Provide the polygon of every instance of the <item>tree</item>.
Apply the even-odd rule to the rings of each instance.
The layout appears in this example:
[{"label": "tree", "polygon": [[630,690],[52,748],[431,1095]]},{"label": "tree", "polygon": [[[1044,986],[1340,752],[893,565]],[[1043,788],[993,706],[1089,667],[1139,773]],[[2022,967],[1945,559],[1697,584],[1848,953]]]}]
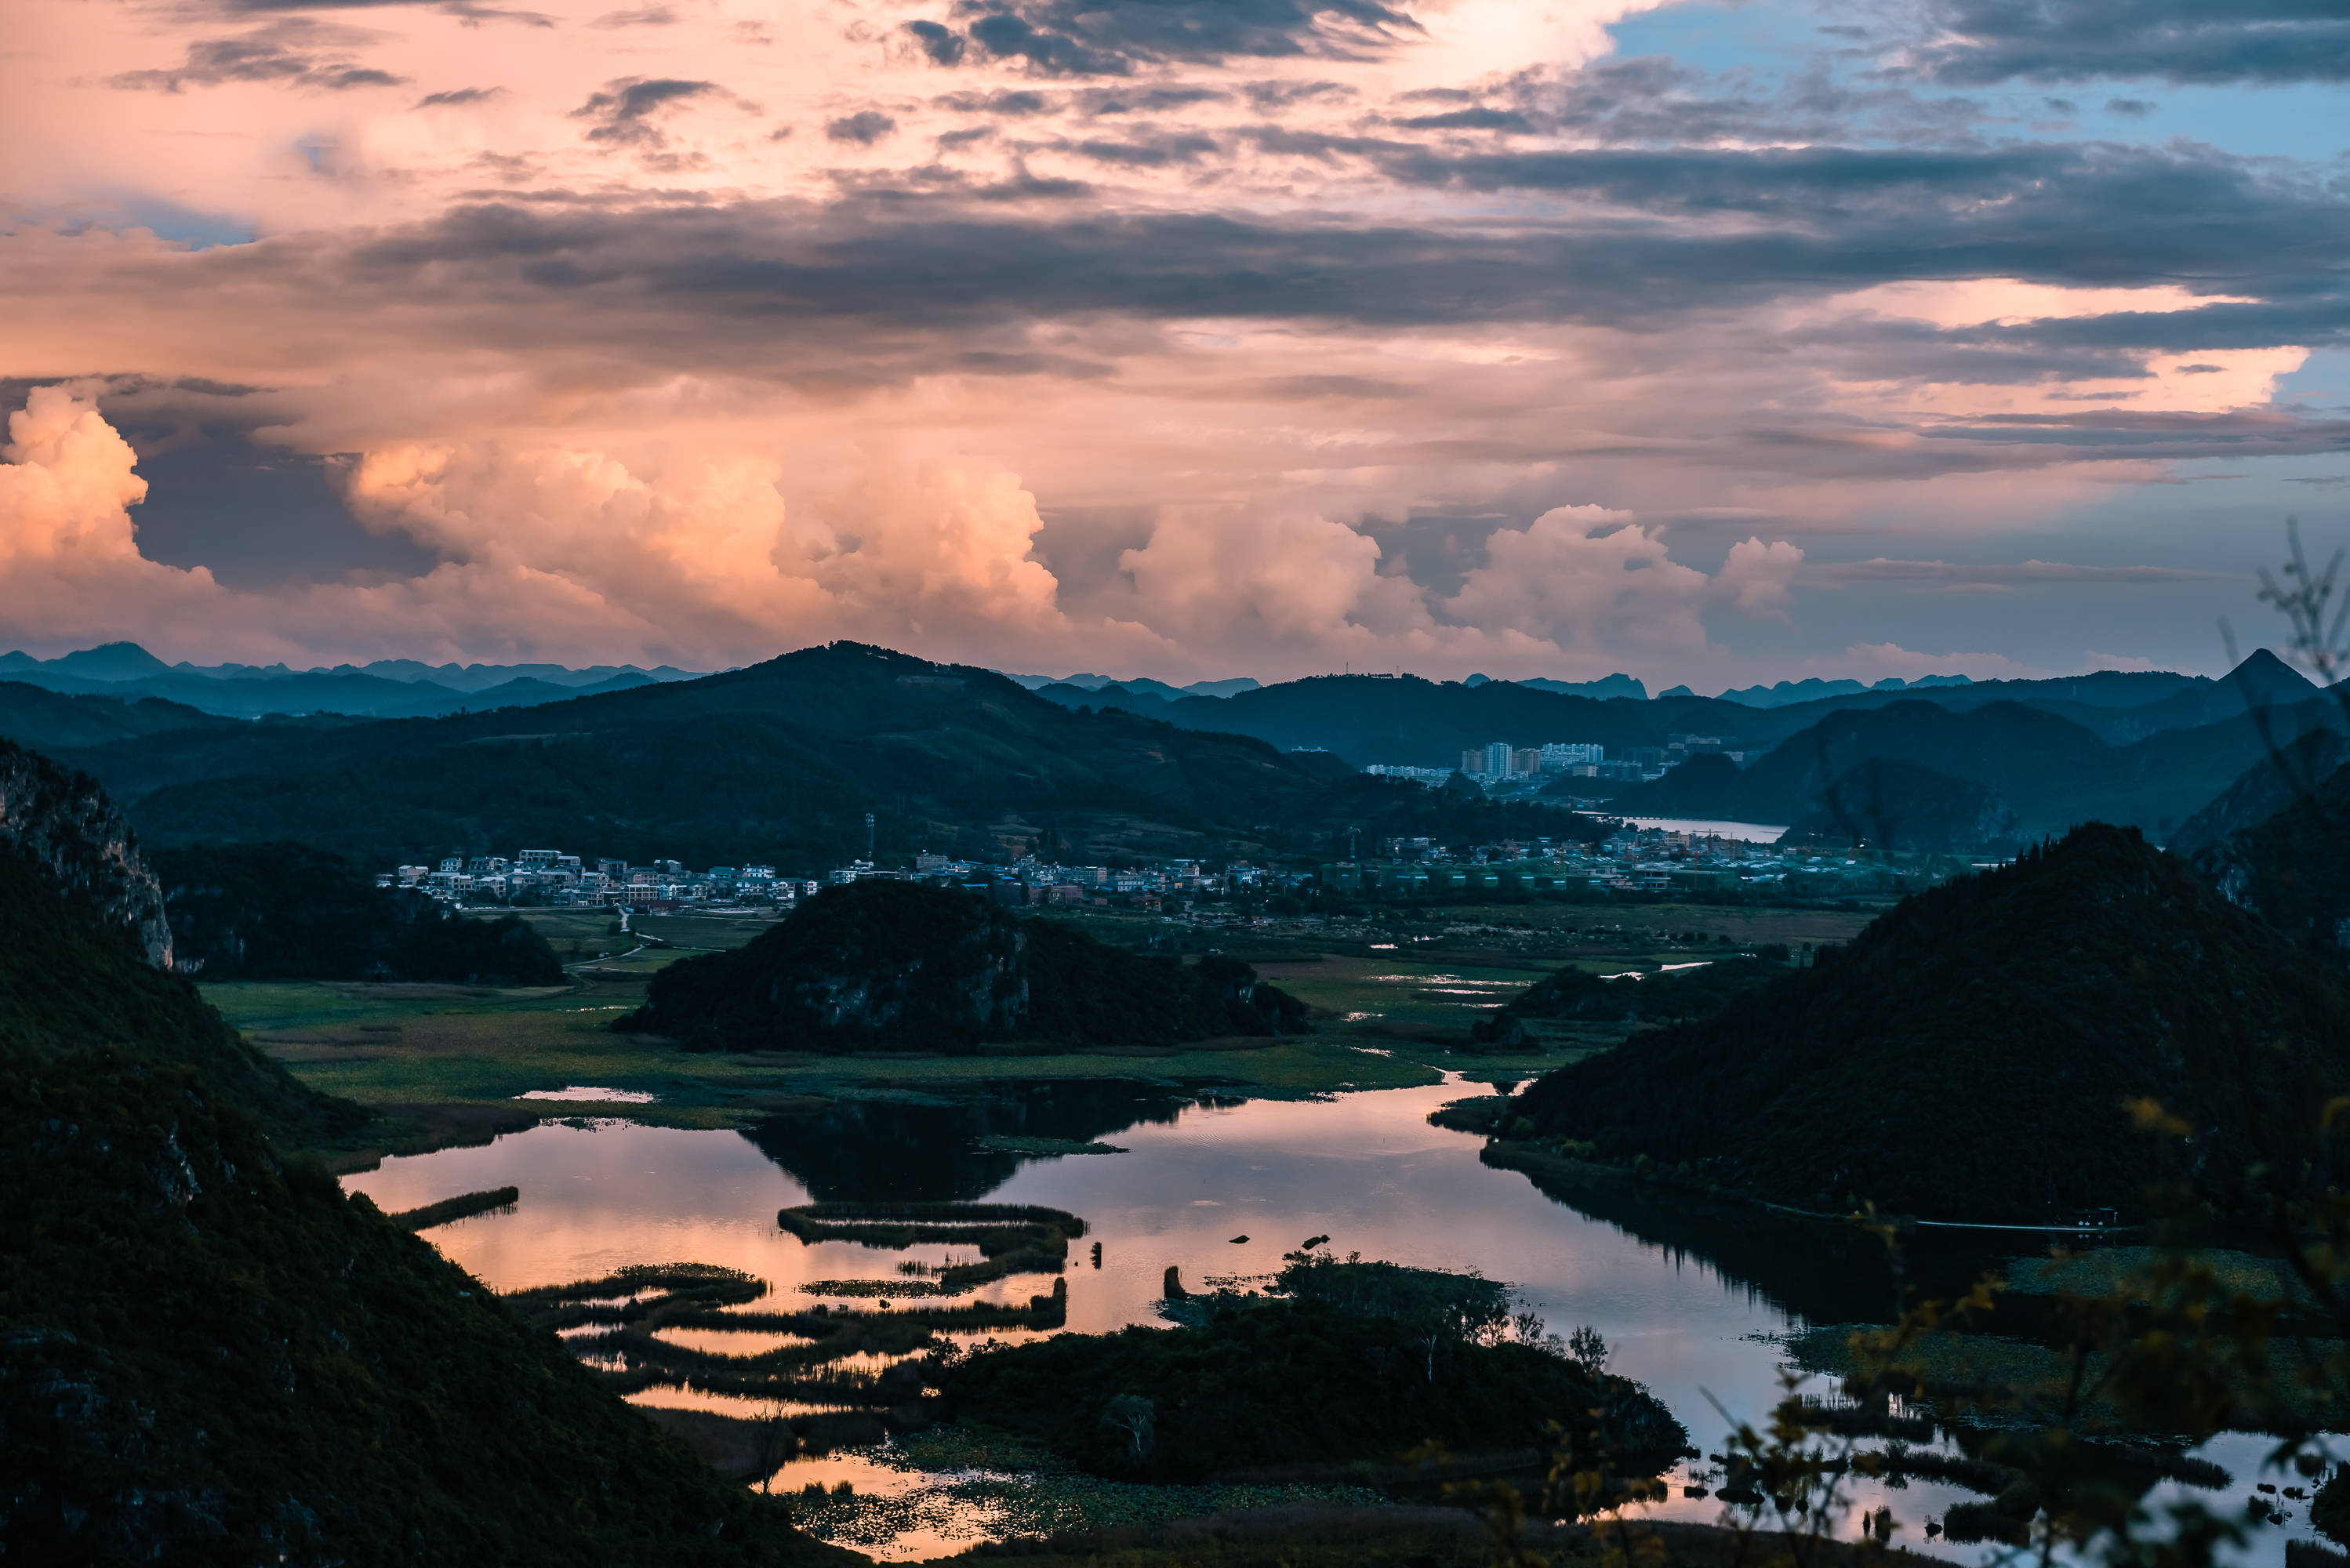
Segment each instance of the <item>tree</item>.
[{"label": "tree", "polygon": [[1148,1457],[1154,1444],[1156,1407],[1149,1398],[1131,1393],[1123,1393],[1114,1397],[1105,1406],[1101,1418],[1101,1426],[1124,1434],[1131,1443],[1133,1459],[1139,1464]]}]

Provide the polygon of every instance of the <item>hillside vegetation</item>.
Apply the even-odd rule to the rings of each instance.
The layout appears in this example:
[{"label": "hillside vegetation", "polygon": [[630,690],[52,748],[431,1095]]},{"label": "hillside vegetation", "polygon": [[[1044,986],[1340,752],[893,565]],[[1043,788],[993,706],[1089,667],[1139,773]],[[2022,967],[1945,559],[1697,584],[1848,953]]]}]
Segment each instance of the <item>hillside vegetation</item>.
[{"label": "hillside vegetation", "polygon": [[888,1050],[970,1053],[986,1043],[1032,1041],[1060,1044],[1165,1044],[1234,1035],[1264,1035],[1305,1030],[1303,1004],[1256,978],[1247,964],[1212,954],[1193,962],[1131,952],[1047,919],[1023,919],[959,889],[869,878],[823,892],[743,948],[681,960],[653,976],[645,1005],[619,1026],[670,1036],[700,1049],[818,1051]]},{"label": "hillside vegetation", "polygon": [[[1593,1145],[1602,1158],[1688,1168],[1690,1178],[1804,1208],[1840,1212],[1856,1199],[1933,1219],[2036,1223],[2101,1207],[2143,1213],[2149,1184],[2195,1174],[2213,1192],[2261,1158],[2340,1159],[2340,1150],[2271,1147],[2310,1122],[2307,1106],[2350,1085],[2350,990],[2283,935],[2220,897],[2134,831],[2091,824],[2009,866],[1908,898],[1846,946],[1767,984],[1712,1019],[1650,1033],[1536,1081],[1513,1108],[1539,1138]],[[2137,1132],[2125,1102],[2151,1097],[2196,1127],[2191,1144]]]},{"label": "hillside vegetation", "polygon": [[195,1069],[260,1120],[271,1137],[297,1145],[345,1137],[369,1119],[359,1107],[315,1093],[246,1043],[200,997],[192,982],[167,968],[172,956],[161,888],[119,813],[88,778],[68,774],[46,759],[0,742],[0,1046],[28,1061],[86,1047],[123,1046]]},{"label": "hillside vegetation", "polygon": [[1797,818],[1779,842],[1791,846],[1816,845],[1942,853],[2011,854],[2020,833],[2017,814],[2000,795],[1983,784],[1911,763],[1873,757],[1836,776],[1820,792],[1811,811]]},{"label": "hillside vegetation", "polygon": [[[154,887],[104,798],[78,780],[18,758],[18,774],[52,785],[40,805],[13,795],[0,846],[0,1542],[25,1563],[707,1564],[843,1560],[792,1534],[779,1507],[725,1482],[593,1380],[551,1336],[528,1331],[491,1293],[287,1147],[350,1132],[366,1114],[303,1087],[244,1044],[184,978],[158,966],[142,930],[139,888]],[[96,862],[111,875],[71,880],[57,873]]]},{"label": "hillside vegetation", "polygon": [[1361,776],[1332,755],[1283,753],[1257,739],[1180,729],[1116,711],[1075,713],[991,672],[841,642],[803,650],[741,670],[505,711],[430,719],[188,729],[109,742],[70,754],[130,806],[150,841],[172,844],[300,840],[376,868],[404,861],[548,846],[642,861],[671,856],[693,865],[762,860],[808,872],[864,854],[868,811],[885,858],[927,849],[993,862],[1032,852],[1045,859],[1100,862],[1119,856],[1319,854],[1346,843],[1349,829],[1415,835],[1474,827],[1483,837],[1572,831],[1569,813],[1545,806],[1448,802],[1405,784]]},{"label": "hillside vegetation", "polygon": [[[2191,860],[2199,872],[2231,899],[2259,915],[2306,950],[2338,961],[2350,945],[2350,766],[2336,767],[2312,788],[2300,768],[2324,764],[2337,750],[2306,738],[2272,767],[2248,775],[2201,820],[2214,830]],[[2246,826],[2226,830],[2231,806],[2241,813],[2280,794],[2287,797],[2278,808]]]},{"label": "hillside vegetation", "polygon": [[279,1158],[213,1084],[194,1070],[115,1048],[39,1060],[10,1044],[0,1054],[0,1378],[10,1417],[0,1428],[0,1529],[14,1557],[54,1563],[706,1564],[848,1560],[792,1535],[781,1508],[729,1483],[605,1389],[549,1335],[527,1330],[490,1292],[313,1166]]},{"label": "hillside vegetation", "polygon": [[312,980],[443,982],[525,986],[563,984],[562,964],[544,937],[516,916],[487,920],[463,917],[414,889],[387,889],[338,857],[292,843],[168,848],[153,856],[181,969],[206,981]]},{"label": "hillside vegetation", "polygon": [[1131,1327],[1106,1335],[1061,1334],[1039,1343],[985,1349],[951,1366],[942,1382],[957,1420],[1027,1436],[1094,1473],[1153,1480],[1195,1480],[1236,1469],[1347,1461],[1391,1462],[1427,1441],[1482,1452],[1547,1447],[1546,1422],[1560,1422],[1579,1462],[1621,1476],[1650,1475],[1678,1457],[1687,1435],[1667,1409],[1638,1385],[1570,1358],[1564,1345],[1512,1335],[1507,1288],[1478,1277],[1328,1258],[1292,1262],[1268,1297],[1221,1294],[1171,1304],[1190,1322],[1170,1329]]},{"label": "hillside vegetation", "polygon": [[[1874,708],[1834,711],[1741,768],[1699,756],[1655,781],[1619,788],[1608,808],[1630,815],[1794,824],[1825,805],[1833,791],[1845,790],[1864,800],[1877,787],[1849,775],[1873,762],[1914,767],[1980,786],[2012,809],[2024,834],[2058,833],[2083,820],[2113,820],[2163,834],[2202,809],[2265,753],[2271,737],[2282,741],[2344,722],[2340,710],[2324,698],[2273,711],[2263,723],[2246,714],[2115,744],[2076,719],[2033,705],[2004,701],[1956,710],[1936,701],[1908,699]],[[1562,794],[1584,794],[1596,782],[1568,778],[1554,786]],[[1953,802],[1926,815],[1963,815],[1963,803]]]},{"label": "hillside vegetation", "polygon": [[1577,966],[1565,967],[1504,1003],[1506,1011],[1520,1017],[1591,1022],[1679,1022],[1711,1016],[1748,992],[1787,972],[1787,950],[1779,945],[1768,953],[1746,954],[1643,976],[1628,973],[1605,979]]}]

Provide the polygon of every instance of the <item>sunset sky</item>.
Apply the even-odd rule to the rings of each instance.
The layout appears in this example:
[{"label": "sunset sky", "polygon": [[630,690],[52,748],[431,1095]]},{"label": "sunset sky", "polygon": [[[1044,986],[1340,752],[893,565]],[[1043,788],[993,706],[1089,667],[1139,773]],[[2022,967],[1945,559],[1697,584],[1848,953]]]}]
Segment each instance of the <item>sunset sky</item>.
[{"label": "sunset sky", "polygon": [[721,668],[842,636],[1022,671],[1277,679],[1344,668],[1726,685],[1788,678],[2222,667],[2221,616],[2249,642],[2272,631],[2252,585],[2296,513],[2316,547],[2350,539],[2350,12],[2336,0],[1775,0],[1643,6],[1627,0],[1025,0],[609,1],[0,0],[0,644],[42,654],[130,637],[171,660],[549,659]]}]

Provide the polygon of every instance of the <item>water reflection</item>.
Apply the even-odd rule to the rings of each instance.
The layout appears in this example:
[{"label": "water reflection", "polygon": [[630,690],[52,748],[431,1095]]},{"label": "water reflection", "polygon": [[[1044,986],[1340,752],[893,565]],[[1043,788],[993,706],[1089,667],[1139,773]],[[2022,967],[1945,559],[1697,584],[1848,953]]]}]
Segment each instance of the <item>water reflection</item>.
[{"label": "water reflection", "polygon": [[1679,1261],[1697,1262],[1732,1283],[1748,1287],[1777,1312],[1809,1324],[1889,1322],[1896,1314],[1899,1282],[1905,1281],[1914,1299],[1944,1299],[1963,1293],[1985,1270],[1999,1266],[2019,1246],[1986,1247],[1976,1233],[1922,1231],[1903,1235],[1898,1272],[1882,1239],[1858,1226],[1842,1226],[1711,1199],[1704,1196],[1605,1173],[1535,1168],[1523,1173],[1538,1190],[1590,1219],[1601,1220]]},{"label": "water reflection", "polygon": [[1087,1143],[1144,1122],[1172,1126],[1191,1098],[1126,1081],[1070,1082],[992,1086],[983,1098],[834,1101],[813,1112],[777,1116],[745,1135],[818,1200],[974,1200],[1007,1182],[1028,1155],[979,1147],[978,1139],[990,1137]]},{"label": "water reflection", "polygon": [[[1596,1326],[1613,1348],[1613,1369],[1648,1385],[1706,1449],[1718,1451],[1725,1419],[1761,1420],[1777,1396],[1778,1334],[1805,1323],[1883,1317],[1893,1297],[1882,1254],[1865,1238],[1627,1183],[1546,1183],[1481,1162],[1481,1139],[1427,1126],[1427,1113],[1477,1085],[1453,1085],[1351,1094],[1331,1101],[1204,1105],[1134,1084],[1055,1085],[1005,1091],[976,1103],[866,1102],[768,1123],[752,1136],[649,1127],[623,1122],[545,1126],[480,1147],[391,1160],[345,1183],[391,1210],[509,1183],[522,1189],[518,1206],[426,1232],[445,1254],[501,1291],[597,1277],[629,1264],[693,1261],[745,1270],[797,1303],[802,1284],[886,1275],[905,1254],[831,1241],[806,1246],[777,1228],[776,1210],[815,1200],[946,1199],[1048,1205],[1084,1216],[1089,1232],[1069,1256],[1067,1327],[1095,1333],[1149,1321],[1169,1264],[1195,1287],[1220,1277],[1269,1275],[1305,1238],[1327,1233],[1335,1249],[1419,1266],[1476,1271],[1512,1282],[1556,1331]],[[1117,1142],[1126,1154],[1040,1158],[973,1146],[982,1136]],[[1899,1497],[1862,1486],[1854,1511],[1890,1502],[1913,1526],[1968,1494],[1918,1481]],[[1936,1291],[1970,1278],[1981,1256],[1930,1238],[1911,1260]],[[2224,1439],[2212,1449],[2248,1483],[2256,1440]],[[724,1397],[656,1389],[645,1401],[726,1409]],[[1710,1522],[1720,1505],[1678,1495],[1665,1515]],[[771,1484],[789,1490],[817,1476],[788,1466]],[[861,1461],[837,1455],[827,1462],[866,1485]],[[2279,1558],[2284,1532],[2263,1532],[2262,1557]],[[1021,1277],[1001,1287],[1021,1298],[1045,1282]],[[934,1264],[972,1252],[943,1246],[920,1254]],[[1985,1555],[1938,1543],[1943,1555]]]}]

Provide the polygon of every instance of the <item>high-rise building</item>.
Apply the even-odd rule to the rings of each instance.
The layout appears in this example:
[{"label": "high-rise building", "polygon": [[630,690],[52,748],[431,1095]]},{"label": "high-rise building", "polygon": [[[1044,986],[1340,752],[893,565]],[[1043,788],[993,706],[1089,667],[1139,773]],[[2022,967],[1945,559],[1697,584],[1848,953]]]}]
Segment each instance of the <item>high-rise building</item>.
[{"label": "high-rise building", "polygon": [[1485,747],[1482,771],[1488,777],[1497,780],[1505,780],[1512,775],[1513,749],[1506,741],[1497,741]]}]

